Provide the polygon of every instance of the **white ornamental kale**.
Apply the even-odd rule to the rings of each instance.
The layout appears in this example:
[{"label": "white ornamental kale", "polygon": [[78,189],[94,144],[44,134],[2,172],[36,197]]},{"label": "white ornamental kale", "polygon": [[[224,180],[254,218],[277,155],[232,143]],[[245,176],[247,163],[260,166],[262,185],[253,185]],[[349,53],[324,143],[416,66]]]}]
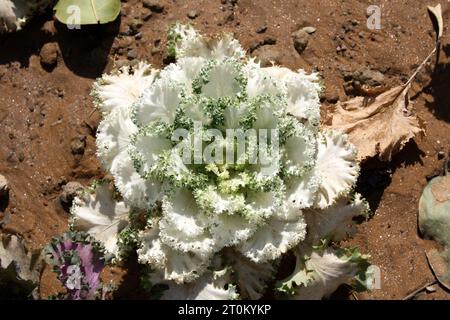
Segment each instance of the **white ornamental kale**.
[{"label": "white ornamental kale", "polygon": [[[75,200],[73,226],[83,229],[100,241],[119,259],[131,248],[136,247],[139,262],[148,265],[153,272],[146,286],[161,285],[167,289],[160,297],[190,299],[200,298],[233,299],[237,297],[255,299],[261,298],[267,285],[273,282],[281,256],[291,250],[298,258],[298,265],[293,275],[279,284],[279,291],[294,297],[304,297],[309,284],[320,288],[321,294],[313,296],[319,298],[365,272],[367,256],[337,254],[337,250],[329,248],[320,256],[317,252],[305,259],[323,240],[340,241],[354,233],[354,217],[368,215],[367,203],[352,191],[359,173],[355,149],[341,132],[320,130],[319,75],[274,66],[263,69],[254,59],[248,58],[238,42],[230,34],[216,39],[203,38],[193,27],[177,24],[169,31],[169,51],[177,61],[158,71],[144,63],[120,69],[117,73],[103,76],[94,86],[93,97],[104,116],[97,134],[98,155],[105,169],[111,173],[120,196],[100,184],[89,194]],[[131,212],[124,221],[124,212]]]}]

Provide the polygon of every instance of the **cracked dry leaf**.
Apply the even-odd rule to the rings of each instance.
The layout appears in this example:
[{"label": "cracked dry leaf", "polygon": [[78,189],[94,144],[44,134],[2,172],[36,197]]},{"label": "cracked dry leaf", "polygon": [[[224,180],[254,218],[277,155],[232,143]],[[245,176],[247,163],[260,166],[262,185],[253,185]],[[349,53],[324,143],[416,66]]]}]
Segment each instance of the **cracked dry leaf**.
[{"label": "cracked dry leaf", "polygon": [[401,150],[407,142],[419,134],[423,134],[423,130],[417,118],[411,114],[409,107],[411,103],[408,93],[411,85],[404,86],[399,86],[389,90],[381,94],[372,100],[368,100],[363,97],[357,97],[342,103],[339,102],[335,108],[328,116],[328,120],[325,125],[337,130],[340,130],[348,134],[350,141],[358,148],[358,160],[363,161],[370,157],[378,156],[383,161],[390,161],[393,155]]}]

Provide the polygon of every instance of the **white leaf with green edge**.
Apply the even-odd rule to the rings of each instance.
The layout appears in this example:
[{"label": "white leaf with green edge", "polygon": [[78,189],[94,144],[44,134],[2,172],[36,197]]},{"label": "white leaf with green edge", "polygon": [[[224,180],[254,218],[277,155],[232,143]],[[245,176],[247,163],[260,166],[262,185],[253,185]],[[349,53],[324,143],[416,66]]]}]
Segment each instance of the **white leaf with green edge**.
[{"label": "white leaf with green edge", "polygon": [[[297,257],[296,267],[292,275],[278,284],[278,290],[286,294],[287,299],[300,300],[318,300],[328,297],[336,291],[341,284],[348,284],[358,286],[364,286],[372,282],[372,275],[368,260],[369,256],[360,254],[358,250],[352,249],[315,248],[312,251],[299,247],[295,253]],[[307,251],[310,254],[306,255]]]},{"label": "white leaf with green edge", "polygon": [[121,4],[120,0],[60,0],[54,8],[56,17],[60,22],[71,25],[103,24],[114,21],[120,13],[120,8]]}]

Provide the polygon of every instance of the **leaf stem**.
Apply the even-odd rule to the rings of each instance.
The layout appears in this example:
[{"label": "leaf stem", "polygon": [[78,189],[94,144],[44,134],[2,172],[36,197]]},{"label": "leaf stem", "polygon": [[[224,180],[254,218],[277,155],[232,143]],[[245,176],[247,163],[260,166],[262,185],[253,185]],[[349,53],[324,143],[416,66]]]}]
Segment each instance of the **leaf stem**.
[{"label": "leaf stem", "polygon": [[404,85],[406,87],[412,82],[420,71],[431,58],[436,52],[437,50],[437,45],[432,51],[421,64],[416,70],[413,74]]}]

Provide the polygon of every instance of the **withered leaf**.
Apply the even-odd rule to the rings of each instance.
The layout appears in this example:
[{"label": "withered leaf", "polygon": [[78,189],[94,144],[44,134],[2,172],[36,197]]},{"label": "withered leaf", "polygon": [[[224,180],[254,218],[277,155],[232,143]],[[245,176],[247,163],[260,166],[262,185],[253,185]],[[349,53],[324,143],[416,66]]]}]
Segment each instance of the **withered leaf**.
[{"label": "withered leaf", "polygon": [[428,6],[428,11],[434,27],[437,37],[438,40],[442,37],[443,33],[443,22],[442,9],[441,4],[438,4],[436,7]]},{"label": "withered leaf", "polygon": [[334,129],[340,130],[348,134],[350,141],[358,148],[358,160],[363,161],[370,157],[378,156],[382,161],[390,161],[393,155],[401,150],[408,141],[419,134],[423,134],[423,130],[417,118],[411,114],[410,106],[409,91],[411,84],[404,86],[399,86],[381,94],[372,100],[362,97],[357,97],[342,103],[339,102],[331,113],[327,115],[328,121],[324,124]]}]

